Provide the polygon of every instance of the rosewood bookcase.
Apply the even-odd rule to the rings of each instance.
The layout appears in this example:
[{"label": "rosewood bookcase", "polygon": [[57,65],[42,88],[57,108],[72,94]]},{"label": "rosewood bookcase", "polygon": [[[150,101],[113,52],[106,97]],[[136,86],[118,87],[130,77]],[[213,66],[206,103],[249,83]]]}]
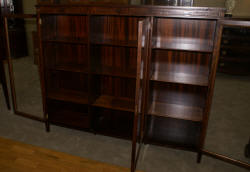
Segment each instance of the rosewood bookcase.
[{"label": "rosewood bookcase", "polygon": [[84,2],[76,4],[72,1],[64,4],[42,1],[37,7],[37,13],[39,21],[40,59],[42,70],[42,80],[47,126],[48,131],[50,123],[110,136],[133,140],[132,161],[132,171],[135,169],[140,150],[136,143],[154,144],[181,148],[198,152],[198,162],[200,159],[205,137],[211,103],[219,51],[218,46],[221,33],[218,24],[218,19],[224,16],[224,9],[219,8],[187,7],[175,7],[146,5],[91,3]]}]

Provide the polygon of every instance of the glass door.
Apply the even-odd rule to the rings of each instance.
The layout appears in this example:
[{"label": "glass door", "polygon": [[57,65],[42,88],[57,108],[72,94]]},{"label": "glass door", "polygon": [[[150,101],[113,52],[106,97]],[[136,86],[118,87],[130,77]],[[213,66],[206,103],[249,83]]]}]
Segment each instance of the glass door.
[{"label": "glass door", "polygon": [[45,120],[44,105],[43,101],[41,85],[40,80],[41,76],[39,52],[39,38],[37,28],[37,16],[32,14],[22,14],[18,15],[7,15],[4,19],[5,36],[6,46],[7,44],[6,53],[9,71],[9,75],[7,75],[7,79],[10,81],[10,85],[12,98],[13,110],[15,114],[36,120],[41,121]]},{"label": "glass door", "polygon": [[[242,172],[246,169],[250,169],[250,114],[249,102],[250,104],[250,95],[249,91],[250,85],[250,75],[249,71],[250,61],[249,49],[250,41],[250,21],[246,21],[240,20],[221,20],[221,31],[220,52],[217,63],[218,63],[218,69],[216,75],[215,81],[213,101],[210,116],[205,146],[203,153],[210,156],[230,163],[238,166],[243,167]],[[235,166],[229,170],[234,171]]]},{"label": "glass door", "polygon": [[132,152],[131,171],[133,172],[135,171],[142,147],[144,134],[144,119],[145,111],[144,113],[145,107],[145,98],[146,94],[145,89],[146,81],[147,65],[147,61],[149,54],[149,40],[151,28],[151,25],[150,18],[147,18],[138,22],[138,41],[137,58],[137,62],[136,83],[136,90],[135,103],[134,122],[133,135],[132,148]]}]

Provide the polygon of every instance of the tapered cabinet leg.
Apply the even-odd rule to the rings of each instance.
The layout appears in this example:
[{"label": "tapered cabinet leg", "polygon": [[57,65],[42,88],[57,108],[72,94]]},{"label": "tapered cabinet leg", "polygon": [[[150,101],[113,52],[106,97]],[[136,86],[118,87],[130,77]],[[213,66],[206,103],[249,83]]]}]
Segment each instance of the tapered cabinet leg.
[{"label": "tapered cabinet leg", "polygon": [[46,132],[50,132],[50,126],[48,121],[47,120],[45,126],[46,124]]},{"label": "tapered cabinet leg", "polygon": [[197,157],[197,163],[201,163],[202,157],[202,153],[203,152],[199,151]]},{"label": "tapered cabinet leg", "polygon": [[45,123],[46,131],[49,132],[50,132],[50,122],[49,124],[48,114],[46,114],[45,119]]},{"label": "tapered cabinet leg", "polygon": [[4,66],[2,61],[0,61],[0,82],[2,85],[3,90],[7,106],[7,107],[10,111],[10,104],[8,91],[6,79],[5,75]]}]

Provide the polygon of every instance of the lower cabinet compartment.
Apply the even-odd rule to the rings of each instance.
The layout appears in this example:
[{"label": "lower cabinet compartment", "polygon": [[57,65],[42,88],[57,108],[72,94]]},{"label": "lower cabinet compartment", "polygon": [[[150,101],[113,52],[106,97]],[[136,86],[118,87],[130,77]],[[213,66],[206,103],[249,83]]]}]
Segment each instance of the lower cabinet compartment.
[{"label": "lower cabinet compartment", "polygon": [[145,142],[147,143],[165,146],[183,147],[190,149],[196,149],[198,146],[199,139],[201,128],[201,124],[200,122],[196,122],[184,120],[169,118],[154,116],[148,115],[147,118],[146,133]]},{"label": "lower cabinet compartment", "polygon": [[91,127],[91,118],[89,114],[88,113],[88,106],[86,105],[84,105],[72,103],[60,101],[52,100],[49,99],[48,102],[48,108],[49,122],[53,123],[54,124],[65,126],[78,129],[90,129]]},{"label": "lower cabinet compartment", "polygon": [[133,125],[133,113],[131,112],[129,112],[114,110],[102,108],[92,108],[93,113],[95,117],[94,122],[94,130],[95,130],[97,134],[101,134],[111,136],[128,139],[131,139],[132,137]]}]

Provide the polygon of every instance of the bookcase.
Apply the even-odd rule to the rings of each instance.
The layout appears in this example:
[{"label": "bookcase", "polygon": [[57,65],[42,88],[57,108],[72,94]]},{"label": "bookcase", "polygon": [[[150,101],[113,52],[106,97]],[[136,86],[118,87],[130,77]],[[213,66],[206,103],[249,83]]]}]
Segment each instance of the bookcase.
[{"label": "bookcase", "polygon": [[42,3],[37,6],[37,13],[40,20],[39,24],[40,44],[40,61],[42,69],[42,82],[45,100],[46,122],[75,128],[100,134],[133,140],[131,169],[134,170],[139,156],[140,146],[145,143],[177,147],[199,152],[199,161],[204,141],[212,97],[215,74],[218,60],[218,47],[220,35],[220,28],[217,20],[224,15],[224,9],[218,8],[186,7],[174,7],[150,5],[112,4],[86,3],[72,4],[51,4]]}]

